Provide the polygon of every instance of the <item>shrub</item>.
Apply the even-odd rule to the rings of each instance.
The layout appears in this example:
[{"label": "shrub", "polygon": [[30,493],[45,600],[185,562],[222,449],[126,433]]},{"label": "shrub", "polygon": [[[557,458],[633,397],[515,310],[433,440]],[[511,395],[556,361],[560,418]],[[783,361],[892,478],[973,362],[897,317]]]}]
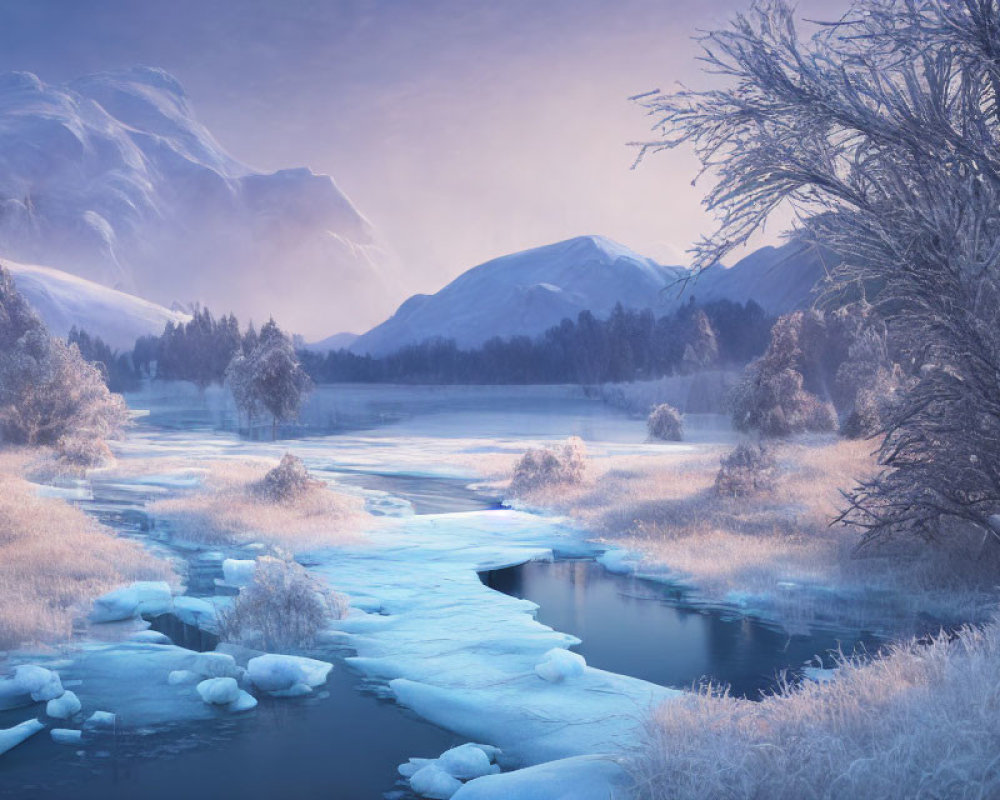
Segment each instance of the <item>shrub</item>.
[{"label": "shrub", "polygon": [[771,453],[760,444],[741,442],[734,450],[721,459],[721,466],[715,481],[714,488],[716,493],[723,496],[742,497],[772,491],[776,483],[777,464]]},{"label": "shrub", "polygon": [[667,441],[681,441],[683,431],[682,416],[678,410],[669,404],[660,404],[653,409],[648,418],[647,425],[650,436],[659,439]]},{"label": "shrub", "polygon": [[330,620],[345,617],[349,603],[344,596],[334,592],[309,574],[305,568],[294,562],[271,557],[261,557],[257,562],[252,582],[242,589],[230,609],[220,614],[219,630],[222,640],[272,651],[303,647],[308,645]]},{"label": "shrub", "polygon": [[262,479],[251,487],[252,494],[259,499],[274,503],[293,503],[307,494],[310,490],[319,486],[319,482],[310,478],[308,471],[301,459],[290,453],[285,453],[279,465],[268,471]]},{"label": "shrub", "polygon": [[38,496],[34,485],[21,477],[29,467],[29,451],[0,451],[0,651],[25,643],[66,641],[72,637],[74,620],[83,616],[91,600],[125,583],[138,580],[164,580],[173,578],[171,566],[153,555],[138,542],[116,536],[113,530],[97,523],[82,511],[61,499]]},{"label": "shrub", "polygon": [[62,436],[56,444],[56,451],[60,461],[72,467],[88,468],[100,466],[108,463],[114,459],[106,442],[101,439],[73,436]]},{"label": "shrub", "polygon": [[562,446],[529,449],[516,464],[510,486],[510,493],[515,496],[523,495],[543,487],[560,484],[576,484],[582,481],[586,466],[586,453],[584,443],[577,437],[571,437]]}]

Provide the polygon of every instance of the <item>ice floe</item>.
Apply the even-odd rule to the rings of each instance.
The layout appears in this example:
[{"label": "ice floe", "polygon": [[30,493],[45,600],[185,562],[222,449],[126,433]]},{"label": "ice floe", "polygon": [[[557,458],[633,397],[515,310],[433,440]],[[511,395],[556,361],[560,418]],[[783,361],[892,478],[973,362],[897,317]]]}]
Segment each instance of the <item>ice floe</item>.
[{"label": "ice floe", "polygon": [[46,714],[50,717],[56,719],[68,719],[80,711],[82,707],[80,700],[74,692],[67,690],[61,696],[52,699],[47,702],[46,709]]},{"label": "ice floe", "polygon": [[454,800],[554,800],[625,800],[630,797],[628,776],[614,759],[592,755],[573,757],[549,762],[510,772],[487,776],[469,782],[453,795]]},{"label": "ice floe", "polygon": [[15,667],[13,676],[5,679],[0,679],[0,710],[13,708],[51,700],[62,695],[64,690],[58,673],[38,665],[26,664]]},{"label": "ice floe", "polygon": [[333,666],[331,663],[303,657],[277,654],[266,654],[249,660],[247,668],[247,676],[256,687],[277,696],[298,696],[309,693],[312,689],[325,683],[328,675]]},{"label": "ice floe", "polygon": [[51,739],[55,744],[70,745],[79,745],[82,741],[82,731],[78,730],[57,728],[53,728],[50,732]]},{"label": "ice floe", "polygon": [[46,726],[36,719],[31,719],[7,729],[0,729],[0,756],[45,728]]},{"label": "ice floe", "polygon": [[196,688],[199,695],[205,703],[213,705],[227,705],[233,702],[238,698],[240,690],[236,680],[230,677],[218,677],[204,680],[199,683]]}]

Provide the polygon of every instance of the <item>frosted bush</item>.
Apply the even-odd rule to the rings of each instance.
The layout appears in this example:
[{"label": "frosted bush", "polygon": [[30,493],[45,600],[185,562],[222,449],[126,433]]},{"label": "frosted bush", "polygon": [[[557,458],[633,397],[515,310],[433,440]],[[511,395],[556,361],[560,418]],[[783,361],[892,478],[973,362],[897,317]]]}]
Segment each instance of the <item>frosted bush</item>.
[{"label": "frosted bush", "polygon": [[562,446],[529,449],[516,464],[510,486],[511,495],[520,496],[545,487],[562,484],[577,484],[582,482],[586,467],[586,451],[583,442],[577,437],[571,437]]},{"label": "frosted bush", "polygon": [[319,486],[319,482],[311,479],[307,470],[301,459],[290,453],[285,453],[279,465],[267,472],[263,478],[251,488],[253,493],[257,498],[270,502],[281,503],[292,503],[305,495],[313,488]]},{"label": "frosted bush", "polygon": [[287,650],[308,645],[330,620],[342,618],[348,610],[347,599],[331,590],[314,578],[298,563],[265,556],[258,561],[252,582],[241,591],[230,609],[220,614],[219,625],[222,640],[268,650]]},{"label": "frosted bush", "polygon": [[1000,777],[996,756],[1000,749],[1000,716],[996,712],[997,687],[1000,683],[1000,629],[995,622],[980,628],[968,628],[952,641],[945,633],[931,642],[905,644],[866,665],[858,661],[841,662],[832,681],[791,686],[760,701],[734,698],[713,690],[685,694],[660,706],[649,719],[644,739],[631,763],[637,800],[710,800],[714,798],[768,798],[776,800],[855,798],[983,798],[1000,796]]},{"label": "frosted bush", "polygon": [[101,466],[112,461],[113,457],[110,449],[105,441],[101,439],[76,436],[62,436],[56,444],[56,451],[60,461],[72,467],[80,467],[85,468]]},{"label": "frosted bush", "polygon": [[720,496],[745,497],[773,490],[776,478],[777,466],[774,458],[762,445],[742,441],[734,450],[721,459],[721,466],[714,484],[715,492]]},{"label": "frosted bush", "polygon": [[681,441],[683,432],[682,416],[678,410],[669,404],[664,403],[656,406],[651,412],[647,421],[648,432],[651,437],[667,441]]}]

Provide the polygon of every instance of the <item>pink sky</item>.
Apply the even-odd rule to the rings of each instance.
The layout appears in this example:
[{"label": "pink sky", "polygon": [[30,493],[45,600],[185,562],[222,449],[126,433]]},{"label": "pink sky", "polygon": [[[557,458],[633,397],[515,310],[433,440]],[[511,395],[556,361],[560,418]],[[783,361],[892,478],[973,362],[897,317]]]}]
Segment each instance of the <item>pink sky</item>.
[{"label": "pink sky", "polygon": [[[136,4],[118,0],[13,0],[0,9],[0,69],[30,69],[48,80],[64,80],[85,72],[134,63],[166,67],[184,83],[200,117],[236,157],[264,170],[303,165],[331,175],[379,231],[406,269],[396,301],[416,291],[434,291],[467,268],[498,255],[586,233],[604,234],[665,263],[686,263],[685,249],[713,225],[700,206],[701,189],[690,186],[697,164],[686,150],[655,157],[633,172],[628,141],[647,137],[650,122],[626,97],[647,90],[702,82],[691,36],[698,28],[717,26],[748,3],[741,0],[311,0],[276,3],[265,0]],[[833,16],[843,5],[808,0],[799,4],[802,15]]]}]

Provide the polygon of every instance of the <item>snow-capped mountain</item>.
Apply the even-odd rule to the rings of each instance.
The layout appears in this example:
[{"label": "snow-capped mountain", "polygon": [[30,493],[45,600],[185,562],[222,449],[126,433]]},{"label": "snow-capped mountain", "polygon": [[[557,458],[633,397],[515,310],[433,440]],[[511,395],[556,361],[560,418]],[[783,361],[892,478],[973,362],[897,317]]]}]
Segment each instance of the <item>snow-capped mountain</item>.
[{"label": "snow-capped mountain", "polygon": [[243,320],[271,315],[308,336],[326,334],[331,316],[345,327],[364,327],[385,315],[385,286],[378,264],[381,251],[371,226],[329,177],[301,168],[263,174],[232,158],[196,119],[181,85],[160,69],[137,67],[80,78],[65,85],[47,85],[30,72],[0,74],[0,254],[15,261],[44,264],[163,303],[200,301],[219,313],[235,311]]},{"label": "snow-capped mountain", "polygon": [[63,337],[75,326],[101,338],[114,349],[125,351],[131,349],[136,339],[143,335],[160,334],[168,321],[181,322],[188,320],[188,315],[55,269],[40,266],[19,264],[3,260],[3,266],[11,272],[18,290],[38,313],[52,334]]},{"label": "snow-capped mountain", "polygon": [[600,317],[607,316],[618,302],[630,309],[650,308],[658,315],[669,313],[693,295],[700,303],[724,298],[740,302],[754,299],[773,315],[808,305],[811,289],[822,275],[821,262],[809,247],[794,241],[777,248],[766,247],[750,255],[731,268],[713,267],[685,285],[681,281],[690,274],[684,268],[660,265],[603,236],[584,236],[502,257],[470,269],[434,295],[414,295],[402,304],[393,316],[350,344],[352,352],[382,355],[431,338],[454,339],[461,348],[476,347],[493,336],[536,335],[568,317],[574,319],[585,309]]}]

